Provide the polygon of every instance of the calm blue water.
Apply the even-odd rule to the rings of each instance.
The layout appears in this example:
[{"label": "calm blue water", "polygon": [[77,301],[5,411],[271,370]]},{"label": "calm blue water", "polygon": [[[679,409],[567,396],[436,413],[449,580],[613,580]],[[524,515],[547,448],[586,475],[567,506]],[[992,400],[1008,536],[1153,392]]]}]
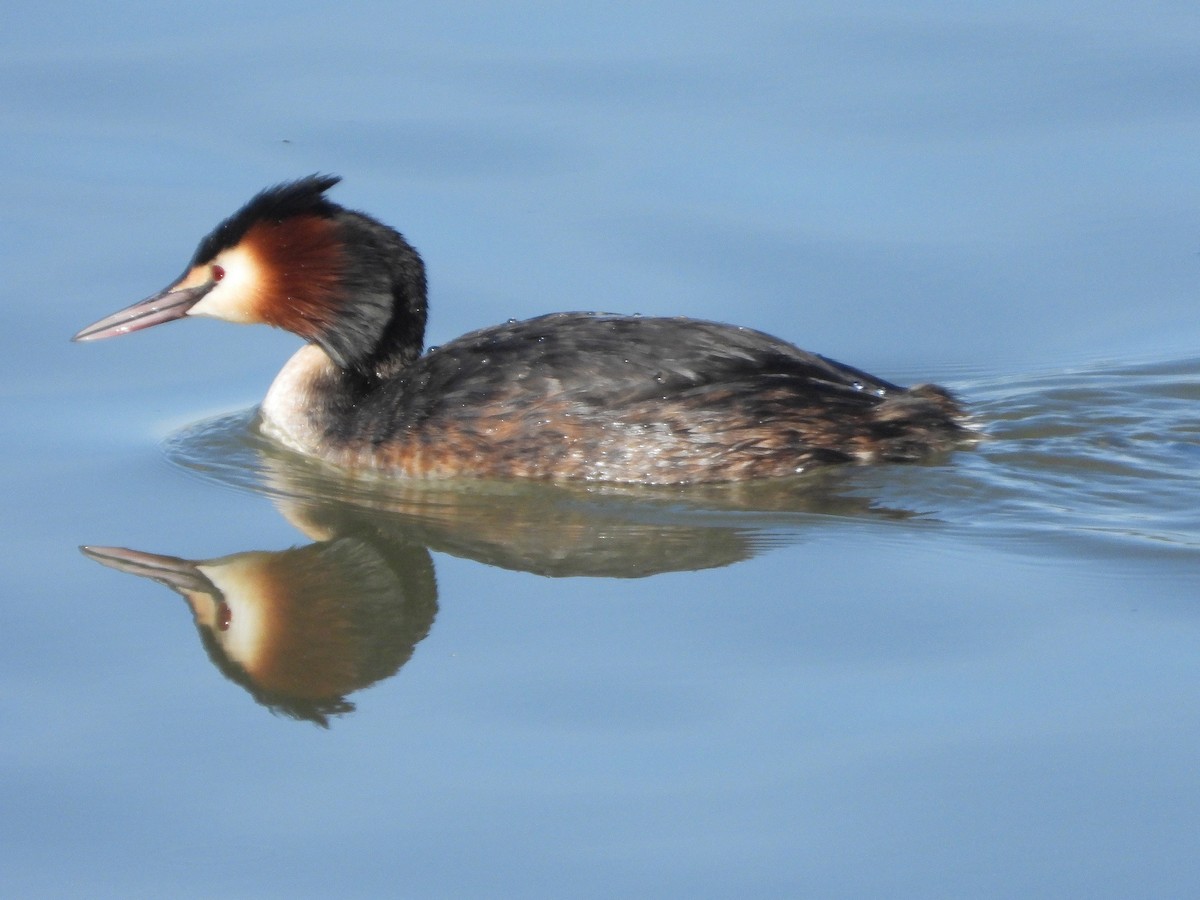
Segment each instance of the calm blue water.
[{"label": "calm blue water", "polygon": [[[0,12],[0,216],[4,645],[0,658],[0,888],[6,896],[1113,896],[1194,896],[1200,885],[1200,425],[1200,154],[1200,15],[1191,4],[805,4],[648,3],[631,10],[546,4],[259,4],[41,6],[17,0]],[[503,485],[346,489],[253,438],[251,410],[296,342],[287,335],[196,321],[89,347],[66,343],[76,329],[161,287],[181,270],[200,236],[262,186],[316,170],[345,176],[334,197],[398,225],[425,254],[433,287],[432,344],[487,324],[566,308],[691,315],[754,326],[897,381],[940,381],[967,398],[988,438],[932,465],[834,471],[782,485],[703,491],[614,491]],[[244,584],[282,596],[329,584],[339,604],[293,603],[254,678],[232,663],[247,647],[205,643],[158,557],[124,556],[117,572],[79,553],[82,544],[167,555],[178,570],[226,584],[236,622],[257,611]]]}]

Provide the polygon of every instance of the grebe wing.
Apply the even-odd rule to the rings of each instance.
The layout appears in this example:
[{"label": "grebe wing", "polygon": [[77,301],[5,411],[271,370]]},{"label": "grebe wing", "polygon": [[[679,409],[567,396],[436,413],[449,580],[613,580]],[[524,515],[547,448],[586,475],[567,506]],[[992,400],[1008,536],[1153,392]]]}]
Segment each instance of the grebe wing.
[{"label": "grebe wing", "polygon": [[499,394],[514,402],[569,395],[573,402],[612,407],[724,385],[744,385],[748,382],[790,383],[795,389],[827,396],[830,403],[870,406],[902,388],[755,330],[692,319],[613,316],[579,313],[559,313],[473,332],[430,353],[418,363],[420,383],[412,386],[422,394],[468,410]]}]

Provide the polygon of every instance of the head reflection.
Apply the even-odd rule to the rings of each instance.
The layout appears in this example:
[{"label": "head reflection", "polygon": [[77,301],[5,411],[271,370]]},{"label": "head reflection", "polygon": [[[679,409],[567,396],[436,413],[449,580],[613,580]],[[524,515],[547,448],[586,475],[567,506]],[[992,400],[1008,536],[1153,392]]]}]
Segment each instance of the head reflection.
[{"label": "head reflection", "polygon": [[117,548],[84,547],[85,555],[117,570],[156,580],[178,592],[189,605],[200,639],[211,660],[226,677],[244,687],[259,703],[277,713],[327,726],[329,717],[354,710],[347,695],[396,673],[430,629],[437,607],[435,579],[429,553],[422,547],[389,548],[387,553],[356,538],[346,537],[277,552],[246,552],[212,560],[196,561]]}]

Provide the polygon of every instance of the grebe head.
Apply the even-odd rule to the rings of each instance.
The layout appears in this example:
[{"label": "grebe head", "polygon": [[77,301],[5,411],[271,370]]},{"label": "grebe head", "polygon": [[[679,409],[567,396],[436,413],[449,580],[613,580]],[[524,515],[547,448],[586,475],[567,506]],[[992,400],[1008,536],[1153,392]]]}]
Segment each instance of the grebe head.
[{"label": "grebe head", "polygon": [[361,213],[348,210],[326,199],[323,193],[340,181],[340,177],[315,175],[263,190],[201,240],[183,275],[159,293],[98,321],[75,335],[73,341],[90,341],[121,335],[187,316],[207,316],[237,323],[263,323],[288,330],[321,347],[339,367],[367,374],[410,361],[421,353],[427,312],[424,265],[415,249],[396,231]]}]

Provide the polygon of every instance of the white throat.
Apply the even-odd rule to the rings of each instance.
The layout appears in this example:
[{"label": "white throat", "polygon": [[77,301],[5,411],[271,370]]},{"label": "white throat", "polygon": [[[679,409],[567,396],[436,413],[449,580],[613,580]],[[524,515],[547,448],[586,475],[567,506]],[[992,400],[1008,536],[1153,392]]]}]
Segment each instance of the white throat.
[{"label": "white throat", "polygon": [[323,399],[316,389],[316,382],[336,372],[336,367],[324,351],[315,344],[308,344],[290,358],[276,377],[260,407],[263,430],[268,436],[290,448],[307,455],[318,455],[325,436],[319,424],[319,413]]}]

